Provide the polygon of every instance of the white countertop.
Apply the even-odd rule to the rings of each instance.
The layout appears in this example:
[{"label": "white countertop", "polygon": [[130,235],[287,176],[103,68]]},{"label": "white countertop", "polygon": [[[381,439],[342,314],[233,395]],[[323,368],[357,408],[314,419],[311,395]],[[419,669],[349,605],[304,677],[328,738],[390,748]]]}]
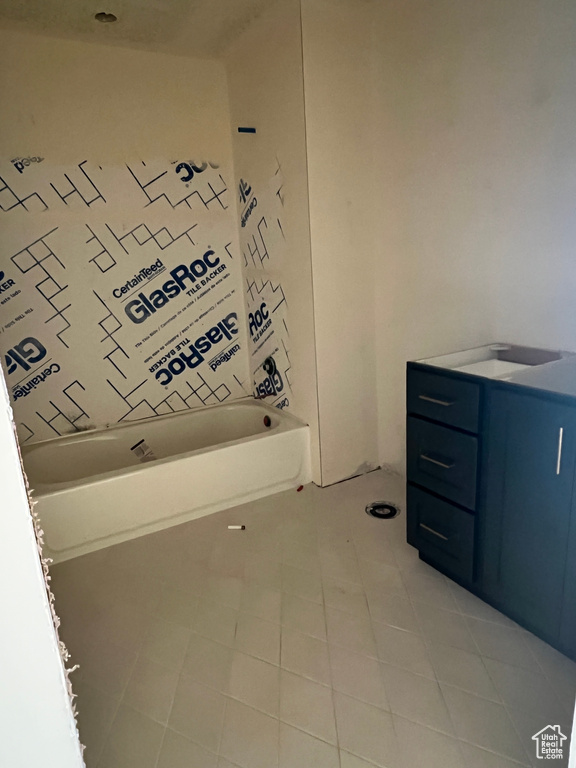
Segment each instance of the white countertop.
[{"label": "white countertop", "polygon": [[559,394],[576,397],[576,355],[561,360],[537,366],[531,366],[507,378],[510,383],[526,386]]},{"label": "white countertop", "polygon": [[509,349],[511,345],[494,344],[417,361],[419,363],[480,377],[504,381],[545,391],[576,397],[576,353],[560,351],[562,359],[535,365],[529,365],[498,359],[498,350]]},{"label": "white countertop", "polygon": [[457,367],[453,369],[464,373],[468,373],[490,378],[504,378],[508,379],[510,375],[530,368],[530,366],[512,362],[504,361],[495,358],[487,360],[481,361]]}]

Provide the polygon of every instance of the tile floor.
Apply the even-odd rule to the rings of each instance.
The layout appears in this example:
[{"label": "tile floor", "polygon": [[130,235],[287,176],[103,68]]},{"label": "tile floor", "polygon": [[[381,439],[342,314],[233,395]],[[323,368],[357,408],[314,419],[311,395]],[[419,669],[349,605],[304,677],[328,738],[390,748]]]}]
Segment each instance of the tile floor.
[{"label": "tile floor", "polygon": [[[379,498],[403,503],[403,482],[379,471],[324,489],[308,486],[299,494],[294,490],[129,542],[53,567],[52,576],[63,637],[80,669],[71,676],[78,696],[79,727],[88,768],[507,768],[539,765],[531,736],[548,724],[557,724],[569,736],[576,685],[576,665],[420,561],[405,541],[405,514],[393,521],[378,521],[364,514],[365,503]],[[228,531],[229,523],[245,523],[246,531]]]}]

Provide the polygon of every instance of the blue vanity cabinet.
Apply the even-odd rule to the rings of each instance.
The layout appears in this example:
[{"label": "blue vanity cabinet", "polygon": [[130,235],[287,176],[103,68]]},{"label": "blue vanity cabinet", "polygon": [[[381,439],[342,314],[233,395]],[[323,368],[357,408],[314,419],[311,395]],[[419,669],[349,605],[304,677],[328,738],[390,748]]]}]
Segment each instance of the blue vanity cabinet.
[{"label": "blue vanity cabinet", "polygon": [[484,476],[484,493],[479,520],[481,548],[481,591],[487,600],[524,626],[556,646],[576,650],[576,614],[574,581],[570,586],[567,569],[570,564],[575,579],[574,549],[576,533],[571,526],[576,455],[576,407],[542,393],[534,393],[512,386],[493,384],[487,394]]},{"label": "blue vanity cabinet", "polygon": [[564,585],[564,590],[560,628],[559,647],[572,658],[576,658],[576,503],[572,511],[568,547]]},{"label": "blue vanity cabinet", "polygon": [[[576,358],[569,369],[554,368],[542,378],[546,388],[477,376],[424,363],[407,363],[407,541],[417,548],[422,559],[563,652],[576,660],[576,383]],[[558,378],[565,369],[564,381]]]},{"label": "blue vanity cabinet", "polygon": [[474,378],[433,369],[417,363],[407,363],[407,541],[417,548],[422,559],[466,586],[472,585],[475,578],[476,524],[475,513],[477,502],[481,412],[482,384]]}]

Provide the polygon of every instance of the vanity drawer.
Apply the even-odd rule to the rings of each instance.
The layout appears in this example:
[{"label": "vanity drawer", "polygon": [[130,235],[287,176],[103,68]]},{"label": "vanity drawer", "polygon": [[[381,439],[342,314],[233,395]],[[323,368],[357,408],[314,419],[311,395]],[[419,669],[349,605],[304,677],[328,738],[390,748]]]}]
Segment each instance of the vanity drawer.
[{"label": "vanity drawer", "polygon": [[473,510],[475,510],[478,442],[477,438],[424,420],[410,415],[407,420],[407,458],[408,480],[429,489],[451,501]]},{"label": "vanity drawer", "polygon": [[424,557],[448,574],[466,581],[472,581],[474,576],[474,515],[437,498],[419,489],[409,485],[407,490],[408,522],[407,538],[409,543],[418,549]]},{"label": "vanity drawer", "polygon": [[478,432],[479,414],[480,388],[478,384],[464,379],[427,372],[409,367],[407,373],[407,410],[409,414],[415,414],[441,422],[467,431]]}]

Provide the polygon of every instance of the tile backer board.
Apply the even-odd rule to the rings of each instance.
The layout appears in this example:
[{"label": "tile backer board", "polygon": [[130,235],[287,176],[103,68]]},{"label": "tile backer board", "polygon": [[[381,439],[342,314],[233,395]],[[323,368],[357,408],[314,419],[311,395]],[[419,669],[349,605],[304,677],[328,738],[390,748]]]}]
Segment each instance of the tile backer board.
[{"label": "tile backer board", "polygon": [[244,288],[248,325],[248,345],[254,395],[281,409],[290,408],[292,398],[291,381],[290,341],[287,317],[288,308],[282,281],[283,270],[288,254],[285,231],[283,225],[284,181],[280,166],[276,159],[270,178],[266,181],[255,178],[239,178],[237,187],[239,196],[238,205],[240,242],[243,260]]},{"label": "tile backer board", "polygon": [[241,261],[238,252],[234,207],[228,180],[230,174],[216,163],[187,158],[133,162],[120,166],[99,165],[88,160],[66,166],[51,165],[49,159],[28,157],[0,161],[0,204],[2,223],[0,262],[0,350],[21,443],[34,442],[70,432],[192,408],[245,396],[251,391]]}]

